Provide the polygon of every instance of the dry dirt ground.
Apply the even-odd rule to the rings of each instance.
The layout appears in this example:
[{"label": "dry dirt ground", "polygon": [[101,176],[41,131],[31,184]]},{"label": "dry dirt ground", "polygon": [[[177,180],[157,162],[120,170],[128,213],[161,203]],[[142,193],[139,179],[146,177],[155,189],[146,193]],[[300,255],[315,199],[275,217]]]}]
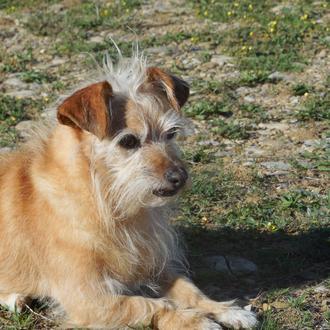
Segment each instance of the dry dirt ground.
[{"label": "dry dirt ground", "polygon": [[[26,138],[34,121],[48,115],[48,110],[57,98],[94,75],[106,49],[115,59],[117,54],[111,38],[117,42],[124,55],[130,56],[133,42],[138,41],[152,65],[157,65],[181,76],[191,84],[191,98],[184,111],[194,125],[194,133],[182,142],[185,157],[190,165],[193,181],[191,189],[181,197],[179,214],[174,221],[186,242],[192,277],[208,294],[217,299],[240,298],[259,314],[259,329],[330,329],[330,240],[329,181],[330,159],[330,49],[330,6],[328,1],[290,0],[286,1],[254,0],[147,1],[129,0],[116,1],[50,0],[0,0],[0,149],[14,148]],[[31,311],[21,314],[0,310],[0,329],[43,329],[55,327],[45,307],[37,303]]]}]

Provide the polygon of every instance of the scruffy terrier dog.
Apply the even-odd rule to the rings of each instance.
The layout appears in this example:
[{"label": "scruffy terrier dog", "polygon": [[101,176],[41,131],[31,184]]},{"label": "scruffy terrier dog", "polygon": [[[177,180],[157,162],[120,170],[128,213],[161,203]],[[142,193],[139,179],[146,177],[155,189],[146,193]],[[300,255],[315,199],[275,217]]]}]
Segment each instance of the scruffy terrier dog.
[{"label": "scruffy terrier dog", "polygon": [[[189,87],[184,81],[155,67],[148,67],[142,56],[134,56],[129,59],[121,59],[115,67],[107,59],[103,79],[77,91],[63,101],[57,108],[57,123],[17,150],[2,156],[0,163],[0,299],[3,304],[13,306],[26,297],[52,297],[61,307],[64,313],[64,326],[117,329],[141,324],[164,330],[187,329],[191,330],[222,329],[220,324],[237,329],[253,327],[256,323],[255,314],[228,303],[220,303],[209,299],[194,286],[180,271],[182,257],[175,234],[168,221],[167,203],[184,187],[188,175],[175,143],[175,136],[184,130],[185,122],[180,111],[189,96]],[[142,287],[152,288],[156,297],[142,293]]]}]

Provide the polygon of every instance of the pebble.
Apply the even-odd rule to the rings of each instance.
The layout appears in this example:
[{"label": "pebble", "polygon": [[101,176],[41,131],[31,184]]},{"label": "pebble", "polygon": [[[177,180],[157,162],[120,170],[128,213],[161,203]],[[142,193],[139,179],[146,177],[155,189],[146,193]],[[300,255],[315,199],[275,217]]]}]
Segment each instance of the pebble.
[{"label": "pebble", "polygon": [[12,97],[21,98],[30,98],[35,96],[36,91],[30,90],[23,90],[19,91],[13,91],[5,93],[7,95]]},{"label": "pebble", "polygon": [[260,156],[265,154],[265,150],[259,148],[255,146],[251,146],[245,149],[245,154],[255,156]]},{"label": "pebble", "polygon": [[276,71],[276,72],[271,73],[268,77],[268,79],[272,81],[272,82],[287,81],[291,81],[291,79],[289,75]]},{"label": "pebble", "polygon": [[98,36],[94,36],[89,39],[89,42],[98,43],[102,43],[104,40],[104,38],[100,36],[96,35]]},{"label": "pebble", "polygon": [[216,64],[220,66],[221,67],[228,63],[232,63],[233,62],[233,58],[228,56],[222,55],[213,55],[211,59],[211,62]]},{"label": "pebble", "polygon": [[207,257],[205,261],[208,265],[210,267],[216,271],[229,275],[229,274],[233,274],[238,276],[243,275],[249,275],[257,272],[257,266],[251,261],[244,258],[232,256],[222,256],[218,255],[220,256],[215,256]]},{"label": "pebble", "polygon": [[201,145],[207,145],[218,146],[220,143],[218,141],[212,140],[205,140],[203,141],[199,141],[198,144]]},{"label": "pebble", "polygon": [[274,170],[287,171],[291,169],[292,167],[291,165],[282,161],[271,161],[267,162],[262,162],[261,165],[269,170]]},{"label": "pebble", "polygon": [[226,257],[232,272],[236,275],[246,275],[256,273],[258,269],[256,265],[256,264],[251,261],[244,258],[232,256],[228,256]]},{"label": "pebble", "polygon": [[12,77],[10,78],[5,80],[2,85],[3,85],[4,88],[9,89],[25,89],[27,86],[27,84],[25,83],[17,77]]},{"label": "pebble", "polygon": [[222,273],[224,273],[228,275],[230,274],[230,271],[227,265],[227,264],[226,260],[224,256],[210,256],[212,257],[208,257],[205,259],[206,263],[210,268]]},{"label": "pebble", "polygon": [[4,148],[0,148],[0,154],[3,154],[11,151],[12,149],[8,147],[2,147]]},{"label": "pebble", "polygon": [[252,103],[255,102],[255,97],[250,95],[248,95],[244,97],[243,100],[248,103]]}]

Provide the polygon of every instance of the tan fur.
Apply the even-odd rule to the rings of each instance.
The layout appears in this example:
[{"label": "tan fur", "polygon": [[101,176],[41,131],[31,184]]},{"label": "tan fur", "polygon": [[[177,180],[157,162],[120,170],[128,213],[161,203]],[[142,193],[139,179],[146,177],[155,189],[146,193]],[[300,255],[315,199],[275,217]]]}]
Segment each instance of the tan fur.
[{"label": "tan fur", "polygon": [[[179,93],[174,84],[169,84],[172,78],[159,69],[154,69],[151,79],[146,72],[145,84],[161,79],[171,91],[167,97],[157,95],[158,91],[142,87],[136,98],[114,91],[108,82],[101,82],[82,89],[69,97],[58,107],[58,122],[42,137],[38,137],[27,145],[11,153],[3,155],[0,161],[0,299],[15,293],[24,296],[40,297],[49,296],[56,300],[64,310],[66,326],[117,328],[139,324],[151,324],[160,329],[221,329],[219,325],[206,316],[211,313],[215,319],[235,327],[250,326],[255,323],[253,315],[239,309],[235,320],[229,322],[222,316],[236,308],[209,300],[194,285],[176,273],[182,262],[182,257],[175,233],[169,223],[167,201],[172,198],[155,196],[154,191],[169,184],[164,178],[166,171],[173,166],[184,166],[173,141],[168,141],[163,137],[168,127],[181,125],[180,116],[170,113],[174,97]],[[137,150],[129,150],[119,146],[120,138],[128,132],[136,134],[142,143]],[[145,286],[152,290],[157,298],[148,298],[141,294]],[[181,95],[180,100],[176,99],[176,107],[186,101],[188,95]]]}]

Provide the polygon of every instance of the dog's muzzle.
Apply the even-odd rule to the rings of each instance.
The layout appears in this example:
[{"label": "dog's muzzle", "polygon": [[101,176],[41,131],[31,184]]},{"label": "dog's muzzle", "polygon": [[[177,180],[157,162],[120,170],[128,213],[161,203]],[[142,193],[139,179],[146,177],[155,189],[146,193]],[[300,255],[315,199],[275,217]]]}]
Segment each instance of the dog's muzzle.
[{"label": "dog's muzzle", "polygon": [[187,180],[188,176],[187,172],[183,167],[179,167],[175,166],[170,168],[165,172],[164,177],[166,181],[166,186],[163,188],[158,189],[153,191],[153,194],[160,197],[167,197],[175,195],[185,184]]}]

